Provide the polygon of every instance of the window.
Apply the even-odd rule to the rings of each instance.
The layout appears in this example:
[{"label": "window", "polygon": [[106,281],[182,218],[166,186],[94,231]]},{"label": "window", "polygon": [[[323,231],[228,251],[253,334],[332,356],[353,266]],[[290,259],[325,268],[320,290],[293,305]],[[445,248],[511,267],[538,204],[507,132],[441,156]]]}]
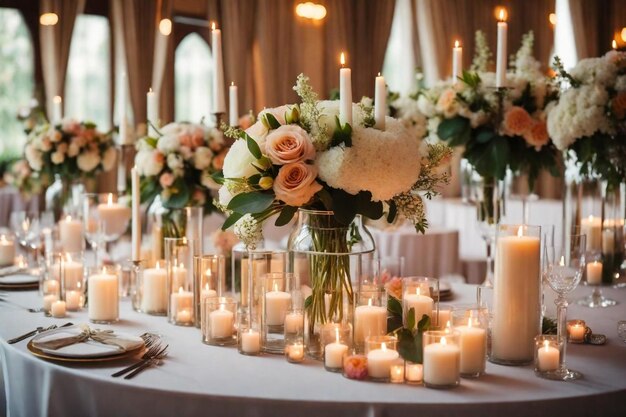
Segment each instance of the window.
[{"label": "window", "polygon": [[[578,58],[573,25],[569,2],[566,0],[556,0],[556,12],[557,20],[555,30],[555,47],[554,54],[562,60],[565,69],[571,69],[577,64]],[[551,63],[553,58],[551,57]]]},{"label": "window", "polygon": [[22,124],[17,119],[17,115],[20,108],[28,107],[33,96],[34,80],[34,53],[30,34],[21,14],[16,9],[0,8],[0,124],[2,128],[0,132],[0,157],[20,154],[26,139]]},{"label": "window", "polygon": [[383,74],[389,87],[390,91],[398,92],[404,95],[411,93],[416,88],[415,77],[415,64],[413,54],[412,34],[412,16],[410,0],[398,0],[396,3],[391,31],[386,52],[383,68]]},{"label": "window", "polygon": [[209,46],[201,36],[195,33],[191,33],[182,40],[176,49],[175,56],[175,117],[177,121],[199,122],[204,117],[208,117],[211,111],[212,76],[213,62]]},{"label": "window", "polygon": [[65,86],[65,116],[75,118],[82,121],[94,121],[98,126],[99,130],[105,131],[111,127],[110,116],[110,98],[111,94],[110,85],[110,50],[111,40],[108,19],[102,16],[88,15],[79,15],[76,20],[72,36]]}]

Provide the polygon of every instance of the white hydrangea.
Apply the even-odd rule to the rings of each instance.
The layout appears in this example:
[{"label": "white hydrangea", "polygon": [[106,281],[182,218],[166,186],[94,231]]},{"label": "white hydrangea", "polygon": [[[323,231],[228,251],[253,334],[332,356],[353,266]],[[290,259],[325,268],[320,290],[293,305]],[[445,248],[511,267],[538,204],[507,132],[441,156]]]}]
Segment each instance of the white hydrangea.
[{"label": "white hydrangea", "polygon": [[256,245],[263,239],[262,230],[262,225],[250,214],[246,214],[236,222],[234,226],[234,233],[244,244],[247,248],[252,250],[256,249]]},{"label": "white hydrangea", "polygon": [[84,172],[90,172],[94,170],[99,164],[101,159],[97,151],[87,151],[89,152],[84,152],[77,157],[77,164],[79,169]]},{"label": "white hydrangea", "polygon": [[351,147],[338,146],[317,154],[316,163],[320,179],[332,187],[340,189],[352,194],[356,194],[361,191],[371,191],[373,201],[383,201],[388,200],[400,193],[408,191],[418,179],[420,171],[420,140],[411,134],[404,126],[401,121],[386,117],[386,131],[370,128],[354,127]]},{"label": "white hydrangea", "polygon": [[421,112],[417,101],[408,97],[400,97],[392,103],[392,106],[397,109],[397,117],[402,121],[412,134],[419,138],[423,138],[427,132],[427,117]]},{"label": "white hydrangea", "polygon": [[178,136],[174,135],[165,135],[160,137],[157,144],[157,148],[164,154],[168,154],[173,153],[178,151],[180,147],[180,142]]},{"label": "white hydrangea", "polygon": [[155,150],[147,149],[143,149],[138,151],[136,155],[135,161],[138,171],[141,176],[154,176],[160,173],[163,168],[163,163],[157,161],[156,154]]},{"label": "white hydrangea", "polygon": [[193,157],[193,163],[195,168],[199,170],[203,170],[209,167],[211,163],[211,160],[213,156],[213,152],[207,147],[200,147],[195,150]]},{"label": "white hydrangea", "polygon": [[614,82],[617,72],[617,68],[610,60],[605,57],[601,57],[597,58],[589,58],[581,60],[570,72],[571,76],[584,84],[590,84],[594,83],[606,86]]}]

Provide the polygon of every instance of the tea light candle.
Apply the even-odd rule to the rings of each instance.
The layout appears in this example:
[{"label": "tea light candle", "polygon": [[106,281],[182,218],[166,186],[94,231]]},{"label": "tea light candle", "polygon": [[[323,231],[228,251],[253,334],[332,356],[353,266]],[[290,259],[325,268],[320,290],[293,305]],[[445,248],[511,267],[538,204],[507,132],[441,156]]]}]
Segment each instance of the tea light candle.
[{"label": "tea light candle", "polygon": [[594,261],[595,262],[588,263],[586,267],[587,279],[587,283],[593,285],[600,285],[602,278],[603,266],[602,262]]},{"label": "tea light candle", "polygon": [[273,291],[270,291],[265,294],[265,300],[266,304],[265,309],[265,316],[266,324],[272,326],[279,326],[284,325],[286,313],[291,303],[291,296],[288,292],[280,291],[275,283]]},{"label": "tea light candle", "polygon": [[79,219],[71,218],[73,217],[69,215],[59,221],[59,237],[61,245],[66,252],[81,252],[83,249],[83,222]]},{"label": "tea light candle", "polygon": [[395,383],[403,383],[405,378],[404,365],[396,364],[390,366],[390,382]]},{"label": "tea light candle", "polygon": [[143,280],[142,307],[143,312],[162,312],[167,310],[167,278],[165,269],[160,268],[158,261],[155,268],[149,268],[143,271]]},{"label": "tea light candle", "polygon": [[407,293],[403,294],[403,303],[406,305],[405,310],[408,312],[412,307],[415,311],[415,318],[416,326],[422,318],[423,314],[430,316],[433,310],[434,302],[432,298],[423,294],[422,296],[420,287],[416,287],[416,294]]},{"label": "tea light candle", "polygon": [[65,293],[65,298],[67,310],[73,311],[77,310],[81,307],[82,291],[70,290]]},{"label": "tea light candle", "polygon": [[405,377],[408,382],[421,382],[423,378],[423,365],[421,364],[407,363],[405,366]]},{"label": "tea light candle", "polygon": [[558,369],[559,365],[559,351],[556,347],[550,346],[550,341],[545,340],[542,347],[539,348],[537,357],[538,361],[538,369],[542,372],[552,371]]},{"label": "tea light candle", "polygon": [[304,325],[304,317],[302,313],[296,312],[290,312],[285,316],[284,329],[285,333],[298,333],[303,329]]},{"label": "tea light candle", "polygon": [[65,301],[59,300],[52,302],[50,310],[52,317],[57,318],[61,318],[65,317],[66,313],[66,305]]},{"label": "tea light candle", "polygon": [[297,362],[301,362],[304,358],[304,345],[301,343],[295,343],[295,344],[287,346],[287,352],[288,358],[290,361]]},{"label": "tea light candle", "polygon": [[171,316],[179,323],[188,323],[192,321],[191,310],[193,307],[193,293],[189,291],[186,291],[180,286],[178,292],[171,293],[170,300],[170,304]]},{"label": "tea light candle", "polygon": [[358,306],[355,308],[354,319],[354,339],[355,343],[364,343],[367,336],[378,336],[385,335],[387,331],[387,309],[384,307],[372,305],[372,300],[368,299],[368,305]]},{"label": "tea light candle", "polygon": [[260,334],[257,330],[250,329],[249,330],[241,334],[241,350],[246,353],[250,354],[254,354],[259,353],[261,348],[260,345]]},{"label": "tea light candle", "polygon": [[124,233],[131,217],[131,211],[130,207],[125,206],[113,201],[113,194],[109,193],[107,203],[99,204],[97,208],[99,217],[104,223],[105,233],[108,235],[120,235]]},{"label": "tea light candle", "polygon": [[224,305],[220,305],[219,309],[212,311],[209,315],[210,334],[212,338],[224,338],[231,337],[233,333],[234,319],[234,315],[230,310],[225,309]]},{"label": "tea light candle", "polygon": [[48,294],[43,296],[43,309],[46,313],[51,311],[51,307],[54,302],[58,301],[59,297],[55,294]]},{"label": "tea light candle", "polygon": [[566,325],[569,336],[569,340],[573,342],[580,342],[584,341],[584,337],[586,332],[586,324],[582,321],[581,321]]},{"label": "tea light candle", "polygon": [[182,310],[178,310],[175,317],[176,323],[182,323],[186,324],[192,322],[193,317],[190,310],[188,309],[184,309]]},{"label": "tea light candle", "polygon": [[385,378],[389,378],[391,365],[399,358],[399,354],[396,350],[388,349],[385,343],[382,343],[381,348],[372,350],[367,355],[367,359],[368,373],[370,377],[380,379]]},{"label": "tea light candle", "polygon": [[104,268],[101,273],[91,275],[88,279],[88,316],[91,321],[101,321],[105,322],[118,320],[119,314],[119,289],[118,291],[119,281],[117,275],[107,273]]},{"label": "tea light candle", "polygon": [[423,353],[423,378],[425,383],[435,385],[454,385],[458,380],[460,372],[460,350],[458,346],[447,343],[446,338],[442,337],[439,343],[432,343],[424,346]]},{"label": "tea light candle", "polygon": [[324,359],[326,368],[331,368],[335,369],[342,368],[343,359],[343,355],[347,352],[348,346],[340,342],[339,333],[339,329],[335,329],[336,331],[336,337],[335,342],[326,345],[324,351]]},{"label": "tea light candle", "polygon": [[463,374],[476,374],[484,372],[486,360],[486,351],[487,337],[485,329],[473,325],[472,318],[470,317],[466,326],[458,326],[454,328],[460,332],[460,372]]},{"label": "tea light candle", "polygon": [[13,265],[15,260],[15,252],[16,254],[15,244],[13,240],[8,239],[6,235],[0,235],[0,266]]}]

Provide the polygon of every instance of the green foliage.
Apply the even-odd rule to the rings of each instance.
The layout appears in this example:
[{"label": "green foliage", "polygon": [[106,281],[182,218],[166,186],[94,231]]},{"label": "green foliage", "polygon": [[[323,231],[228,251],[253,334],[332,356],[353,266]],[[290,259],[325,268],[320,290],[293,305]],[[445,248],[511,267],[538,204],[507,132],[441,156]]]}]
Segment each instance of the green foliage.
[{"label": "green foliage", "polygon": [[279,227],[286,225],[289,223],[297,211],[297,207],[294,207],[286,205],[282,209],[279,216],[278,217],[275,222],[275,225]]},{"label": "green foliage", "polygon": [[232,198],[227,207],[228,209],[238,213],[246,213],[255,214],[263,212],[271,206],[274,200],[274,195],[269,193],[253,192],[247,192],[236,195]]},{"label": "green foliage", "polygon": [[188,203],[191,196],[191,192],[190,188],[183,178],[177,178],[176,180],[170,189],[171,193],[167,199],[164,199],[163,203],[164,207],[172,209],[179,209],[185,207]]},{"label": "green foliage", "polygon": [[253,156],[258,160],[259,159],[263,156],[260,148],[257,142],[253,139],[247,134],[244,133],[246,138],[247,144],[248,149]]},{"label": "green foliage", "polygon": [[336,115],[335,119],[336,125],[335,130],[332,137],[331,144],[332,147],[338,146],[343,144],[347,147],[352,147],[352,127],[347,123],[342,126],[338,117]]},{"label": "green foliage", "polygon": [[447,141],[448,145],[453,147],[466,145],[471,138],[471,128],[469,119],[462,116],[457,116],[453,118],[442,120],[438,127],[437,132],[440,139]]},{"label": "green foliage", "polygon": [[423,363],[423,349],[422,345],[423,333],[430,328],[430,317],[426,315],[422,316],[415,330],[415,316],[414,311],[411,307],[407,316],[407,326],[402,328],[395,333],[398,338],[398,351],[403,359],[416,363]]}]

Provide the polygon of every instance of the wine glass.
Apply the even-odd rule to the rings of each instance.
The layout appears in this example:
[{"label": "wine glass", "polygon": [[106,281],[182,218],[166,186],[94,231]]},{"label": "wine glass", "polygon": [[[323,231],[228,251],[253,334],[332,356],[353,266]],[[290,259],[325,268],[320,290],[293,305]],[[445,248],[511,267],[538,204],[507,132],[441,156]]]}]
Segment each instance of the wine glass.
[{"label": "wine glass", "polygon": [[567,341],[566,318],[568,302],[565,296],[576,288],[582,277],[585,267],[585,257],[586,235],[572,233],[570,243],[560,246],[554,245],[545,247],[544,276],[550,286],[557,294],[555,302],[557,309],[557,339],[560,347],[559,366],[557,370],[549,372],[546,377],[551,379],[568,381],[582,378],[582,373],[566,368],[566,349]]},{"label": "wine glass", "polygon": [[[131,216],[131,210],[129,206],[120,202],[117,195],[112,193],[105,193],[101,194],[84,194],[83,199],[83,219],[85,226],[85,235],[96,252],[98,251],[100,241],[107,245],[119,239],[126,232]],[[108,256],[109,251],[105,249],[105,256]],[[96,261],[99,255],[96,253]]]},{"label": "wine glass", "polygon": [[37,265],[38,261],[37,251],[41,245],[40,227],[38,214],[24,211],[11,212],[10,221],[11,226],[21,247],[28,251],[29,263]]}]

